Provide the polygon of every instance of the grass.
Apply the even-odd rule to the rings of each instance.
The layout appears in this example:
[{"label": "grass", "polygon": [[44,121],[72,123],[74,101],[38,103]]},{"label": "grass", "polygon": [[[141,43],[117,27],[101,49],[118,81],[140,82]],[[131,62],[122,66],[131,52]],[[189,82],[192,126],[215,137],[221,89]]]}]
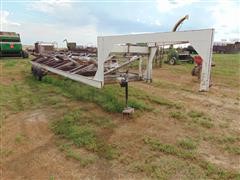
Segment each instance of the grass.
[{"label": "grass", "polygon": [[17,134],[15,138],[15,142],[17,143],[21,143],[27,138],[25,136],[21,134]]},{"label": "grass", "polygon": [[187,139],[182,139],[178,141],[178,146],[184,149],[189,150],[193,150],[197,148],[197,143],[193,140],[190,138],[185,138]]},{"label": "grass", "polygon": [[175,119],[178,120],[182,121],[199,125],[202,127],[207,128],[209,129],[213,127],[214,125],[211,118],[204,114],[204,113],[196,111],[191,111],[187,113],[186,110],[183,110],[179,111],[172,111],[169,113],[170,117]]},{"label": "grass", "polygon": [[[120,88],[118,85],[110,85],[102,89],[98,89],[72,81],[68,79],[59,79],[50,77],[46,77],[43,79],[43,83],[45,83],[53,85],[59,87],[66,96],[78,100],[92,102],[97,104],[105,110],[109,112],[122,112],[123,109],[125,105],[124,98],[124,93]],[[143,102],[144,101],[138,100],[130,95],[129,102],[129,106],[130,106],[136,109],[143,110],[149,110],[152,109]]]},{"label": "grass", "polygon": [[59,147],[60,150],[65,153],[65,154],[67,158],[71,158],[78,161],[82,167],[85,167],[91,164],[92,164],[96,161],[96,157],[92,155],[86,154],[85,152],[85,154],[78,152],[77,151],[73,149],[72,144],[60,144]]},{"label": "grass", "polygon": [[158,141],[158,140],[151,138],[148,137],[144,138],[144,143],[145,143],[149,145],[150,145],[153,150],[157,150],[162,152],[168,154],[176,156],[180,158],[187,159],[195,159],[195,157],[194,152],[190,151],[187,151],[181,148],[179,148],[175,146],[169,144],[165,144]]},{"label": "grass", "polygon": [[[146,89],[136,88],[135,84],[130,82],[129,95],[129,104],[138,110],[139,116],[132,121],[128,122],[124,121],[116,122],[114,117],[118,116],[124,106],[124,89],[120,88],[118,84],[105,86],[103,89],[97,89],[57,76],[48,76],[44,78],[42,82],[35,80],[30,73],[30,67],[28,60],[6,59],[0,63],[3,70],[0,85],[0,111],[5,112],[0,115],[5,119],[13,113],[28,111],[44,108],[51,108],[63,112],[57,115],[51,124],[52,130],[61,142],[59,149],[66,156],[67,160],[71,160],[83,167],[92,168],[93,163],[105,161],[109,165],[108,169],[112,168],[121,167],[121,172],[130,172],[132,176],[140,176],[144,179],[179,179],[240,179],[240,175],[230,169],[226,170],[203,159],[198,152],[198,145],[203,141],[207,141],[212,144],[214,148],[218,148],[223,152],[237,158],[240,154],[239,143],[239,139],[236,132],[233,136],[230,127],[230,120],[220,127],[212,116],[202,112],[194,110],[194,108],[167,98],[163,95],[155,95]],[[174,144],[169,142],[167,143],[162,139],[150,138],[147,123],[144,132],[147,136],[141,141],[132,141],[131,146],[126,142],[118,141],[120,142],[113,141],[119,134],[124,133],[121,128],[129,127],[129,131],[133,130],[136,135],[142,137],[142,131],[138,131],[138,125],[142,125],[138,118],[144,118],[144,113],[150,118],[152,116],[161,123],[168,117],[178,120],[178,124],[186,134],[186,138],[178,139]],[[239,88],[239,55],[213,55],[216,65],[213,69],[213,82],[223,86],[234,88]],[[192,83],[186,84],[179,82],[173,83],[155,76],[155,81],[151,84],[155,88],[163,88],[170,91],[174,89],[180,96],[182,91],[188,91],[184,94],[197,93],[190,87]],[[187,64],[176,66],[169,66],[164,64],[164,68],[175,75],[179,75],[191,72],[192,64]],[[100,114],[96,111],[85,108],[85,102],[91,102],[101,107]],[[13,139],[13,143],[18,144],[24,142],[26,137],[21,134],[17,134]],[[1,157],[8,157],[13,154],[13,150],[4,148],[1,152]],[[75,103],[84,107],[70,109],[66,103]],[[132,147],[136,149],[136,145],[139,149],[139,152],[132,153]],[[189,124],[194,126],[194,131],[188,132],[193,129],[186,128]],[[227,135],[218,133],[219,127],[225,129],[219,129]],[[225,99],[229,96],[226,92]],[[54,180],[54,175],[49,178]],[[239,100],[239,97],[235,98],[235,100]],[[200,139],[206,135],[205,139]],[[76,103],[80,101],[84,103]]]},{"label": "grass", "polygon": [[[197,179],[201,178],[205,179],[207,178],[205,175],[203,170],[198,166],[193,164],[189,164],[189,163],[177,158],[170,156],[158,156],[160,157],[155,157],[154,159],[150,157],[144,162],[135,162],[132,166],[130,170],[130,171],[137,172],[145,172],[147,175],[147,177],[151,177],[153,179],[176,179],[176,176],[180,175],[182,180],[183,179]],[[145,179],[149,179],[147,178],[142,178]]]},{"label": "grass", "polygon": [[[111,131],[115,126],[111,120],[105,118],[107,117],[85,115],[82,110],[76,110],[67,114],[63,118],[56,121],[52,124],[52,128],[55,134],[61,137],[70,141],[79,148],[82,147],[89,151],[97,153],[100,157],[105,158],[110,160],[118,157],[118,153],[116,147],[110,144],[108,144],[102,136],[101,132],[107,129]],[[103,119],[103,121],[100,120]]]},{"label": "grass", "polygon": [[14,67],[16,66],[19,60],[13,60],[9,61],[6,61],[4,64],[4,66],[5,68]]},{"label": "grass", "polygon": [[214,125],[211,118],[206,115],[202,112],[194,111],[193,110],[191,111],[187,114],[191,119],[192,122],[197,124],[205,128],[212,128]]},{"label": "grass", "polygon": [[238,136],[228,135],[222,134],[224,135],[218,136],[205,136],[203,139],[210,142],[211,143],[215,144],[218,147],[225,151],[234,155],[240,155],[240,149],[239,145],[240,139]]},{"label": "grass", "polygon": [[[194,151],[191,151],[195,148],[192,149],[192,145],[188,145],[193,143],[184,143],[184,147],[183,148],[180,144],[180,148],[174,145],[161,143],[159,140],[153,138],[147,137],[144,138],[144,143],[150,146],[153,151],[158,151],[168,155],[172,155],[173,156],[182,159],[191,163],[191,165],[195,165],[199,168],[203,169],[205,176],[212,179],[238,179],[240,176],[240,174],[235,172],[225,170],[218,167],[206,161],[201,159]],[[187,146],[185,145],[188,144]],[[190,149],[188,148],[191,147]]]},{"label": "grass", "polygon": [[13,150],[7,149],[5,149],[1,148],[0,151],[0,157],[2,158],[10,156],[12,153],[13,155]]},{"label": "grass", "polygon": [[186,120],[187,118],[184,113],[185,112],[179,111],[174,111],[170,112],[170,117],[171,117],[178,120]]}]

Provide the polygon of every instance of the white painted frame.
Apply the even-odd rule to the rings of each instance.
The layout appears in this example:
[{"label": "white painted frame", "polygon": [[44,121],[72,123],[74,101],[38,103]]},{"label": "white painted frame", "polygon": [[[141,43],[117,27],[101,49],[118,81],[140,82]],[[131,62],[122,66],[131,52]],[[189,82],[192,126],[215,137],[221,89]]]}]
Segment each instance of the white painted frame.
[{"label": "white painted frame", "polygon": [[[155,55],[157,49],[156,45],[161,44],[173,44],[178,43],[189,42],[203,59],[201,78],[200,87],[200,91],[208,91],[209,89],[210,78],[212,58],[212,53],[213,39],[214,29],[204,29],[202,30],[183,31],[160,33],[131,34],[127,35],[111,36],[102,36],[98,37],[97,41],[98,45],[98,68],[96,73],[93,78],[67,72],[53,68],[47,66],[33,61],[30,62],[36,66],[43,68],[49,71],[69,78],[101,89],[104,85],[104,64],[108,59],[110,52],[126,52],[148,54],[148,59],[145,79],[148,83],[152,81],[152,62]],[[149,47],[133,46],[126,46],[120,44],[128,44],[143,43],[147,43]],[[139,72],[142,72],[141,67],[139,67]],[[142,60],[140,58],[140,65]]]},{"label": "white painted frame", "polygon": [[[150,44],[159,43],[168,44],[174,43],[189,42],[203,59],[201,78],[200,87],[199,91],[208,91],[209,89],[210,78],[212,58],[212,51],[213,41],[214,29],[205,29],[201,30],[181,31],[174,32],[158,33],[133,34],[128,35],[110,36],[100,36],[97,38],[98,52],[98,69],[95,75],[94,79],[102,83],[102,87],[104,84],[104,63],[107,58],[114,48],[115,49],[117,44],[125,44],[129,43],[133,44],[138,43],[146,43]],[[147,71],[148,76],[146,77],[151,79],[152,67],[152,59],[156,53],[155,47],[151,48],[151,46],[149,52],[150,52]]]}]

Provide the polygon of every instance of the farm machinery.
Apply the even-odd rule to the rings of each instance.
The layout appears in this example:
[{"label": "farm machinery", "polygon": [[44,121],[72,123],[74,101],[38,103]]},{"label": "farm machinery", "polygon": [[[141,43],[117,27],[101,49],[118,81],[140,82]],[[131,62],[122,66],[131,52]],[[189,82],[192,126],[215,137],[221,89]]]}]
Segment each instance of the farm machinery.
[{"label": "farm machinery", "polygon": [[[196,54],[196,51],[191,47],[193,46],[187,46],[189,47],[185,48],[181,51],[174,48],[173,45],[170,45],[168,52],[167,59],[165,62],[166,63],[173,65],[177,64],[177,62],[187,62],[191,63],[195,62],[193,60],[192,54]],[[179,28],[182,23],[190,17],[187,15],[178,20],[177,22],[174,26],[172,30],[172,32],[176,32]]]},{"label": "farm machinery", "polygon": [[[77,56],[72,52],[60,53],[45,55],[37,57],[31,61],[33,75],[37,77],[39,80],[48,72],[54,73],[65,77],[94,87],[101,88],[106,84],[118,81],[122,78],[126,71],[126,67],[130,64],[136,62],[137,68],[127,73],[127,80],[142,80],[150,83],[152,80],[153,60],[156,54],[157,49],[159,46],[190,43],[202,58],[202,63],[200,85],[200,91],[208,91],[209,89],[212,54],[212,44],[214,29],[205,29],[203,30],[179,31],[174,32],[135,34],[108,36],[99,36],[97,39],[97,58],[88,57],[90,58],[83,58],[81,54]],[[126,53],[131,55],[126,57],[118,58],[117,54],[124,54]],[[116,55],[115,60],[112,54]],[[143,45],[139,45],[140,42]],[[87,54],[91,54],[89,51]]]},{"label": "farm machinery", "polygon": [[20,35],[14,32],[0,32],[0,57],[17,57],[28,58],[28,53],[22,49],[22,43],[21,45]]}]

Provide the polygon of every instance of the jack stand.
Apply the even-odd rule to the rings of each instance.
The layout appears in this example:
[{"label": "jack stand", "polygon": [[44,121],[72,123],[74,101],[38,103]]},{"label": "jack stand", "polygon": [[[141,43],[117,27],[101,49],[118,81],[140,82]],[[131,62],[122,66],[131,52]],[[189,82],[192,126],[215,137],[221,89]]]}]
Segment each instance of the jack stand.
[{"label": "jack stand", "polygon": [[125,87],[125,107],[123,111],[122,110],[122,114],[123,120],[125,116],[129,117],[130,115],[134,113],[134,108],[128,106],[128,69],[125,74],[124,73],[122,80],[121,78],[120,85],[121,87]]}]

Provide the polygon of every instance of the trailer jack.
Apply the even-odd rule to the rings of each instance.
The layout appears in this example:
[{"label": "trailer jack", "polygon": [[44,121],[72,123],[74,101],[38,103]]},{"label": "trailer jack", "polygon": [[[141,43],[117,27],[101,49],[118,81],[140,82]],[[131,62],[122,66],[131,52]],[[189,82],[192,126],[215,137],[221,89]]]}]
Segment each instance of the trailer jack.
[{"label": "trailer jack", "polygon": [[125,87],[125,107],[122,112],[122,114],[123,120],[125,116],[129,117],[130,115],[134,113],[134,108],[128,106],[128,69],[126,72],[122,77],[121,82],[120,80],[120,85],[121,87]]}]

